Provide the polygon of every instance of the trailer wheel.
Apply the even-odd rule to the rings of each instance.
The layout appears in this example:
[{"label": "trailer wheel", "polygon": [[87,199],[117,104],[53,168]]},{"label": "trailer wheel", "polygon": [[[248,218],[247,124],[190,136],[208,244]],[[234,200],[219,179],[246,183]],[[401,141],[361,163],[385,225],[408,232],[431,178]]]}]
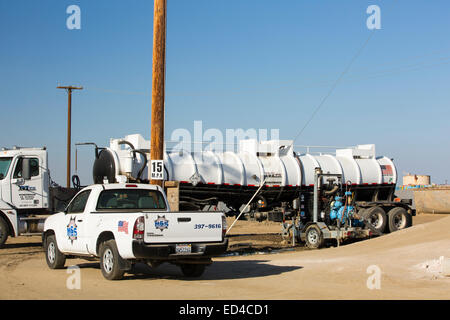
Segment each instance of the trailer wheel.
[{"label": "trailer wheel", "polygon": [[46,236],[44,245],[45,249],[46,261],[48,265],[51,269],[60,269],[64,267],[66,260],[66,259],[65,255],[60,252],[57,246],[55,235],[51,234],[53,235]]},{"label": "trailer wheel", "polygon": [[100,267],[103,275],[106,279],[111,280],[117,280],[122,279],[123,275],[124,275],[125,271],[120,269],[119,260],[121,258],[119,254],[115,240],[109,240],[102,243],[100,247]]},{"label": "trailer wheel", "polygon": [[363,216],[366,221],[371,225],[371,229],[373,229],[377,232],[381,234],[383,233],[386,227],[387,223],[387,216],[385,212],[382,207],[376,206],[370,208],[363,212],[364,216]]},{"label": "trailer wheel", "polygon": [[8,225],[5,220],[1,217],[0,218],[0,247],[1,249],[4,245],[4,244],[8,238],[9,234],[9,229]]},{"label": "trailer wheel", "polygon": [[406,209],[402,207],[395,207],[388,212],[389,228],[389,232],[393,232],[407,228],[411,226],[412,224],[412,220],[411,215],[407,213]]},{"label": "trailer wheel", "polygon": [[206,265],[204,264],[183,264],[180,266],[184,276],[189,277],[199,277],[204,273]]},{"label": "trailer wheel", "polygon": [[321,230],[320,229],[316,224],[311,224],[313,225],[308,226],[305,233],[305,242],[308,248],[313,249],[318,249],[322,247],[324,243],[323,235]]}]

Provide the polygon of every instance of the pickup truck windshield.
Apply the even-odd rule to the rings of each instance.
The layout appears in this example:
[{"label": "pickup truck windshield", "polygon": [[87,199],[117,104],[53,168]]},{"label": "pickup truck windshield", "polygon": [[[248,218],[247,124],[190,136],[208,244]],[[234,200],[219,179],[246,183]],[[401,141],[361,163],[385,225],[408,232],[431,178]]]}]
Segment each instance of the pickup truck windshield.
[{"label": "pickup truck windshield", "polygon": [[12,160],[12,157],[4,157],[0,158],[0,180],[1,180],[5,177],[7,173]]},{"label": "pickup truck windshield", "polygon": [[105,190],[100,193],[97,205],[96,210],[110,210],[115,211],[119,210],[122,211],[139,210],[166,209],[166,205],[163,197],[160,191],[144,189],[111,189],[109,190]]}]

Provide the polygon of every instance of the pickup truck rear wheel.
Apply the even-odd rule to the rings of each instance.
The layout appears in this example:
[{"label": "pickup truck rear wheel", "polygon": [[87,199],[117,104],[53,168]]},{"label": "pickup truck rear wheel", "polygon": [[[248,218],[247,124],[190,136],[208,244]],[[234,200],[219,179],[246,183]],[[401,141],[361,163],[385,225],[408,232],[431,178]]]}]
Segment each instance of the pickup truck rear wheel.
[{"label": "pickup truck rear wheel", "polygon": [[120,257],[115,240],[109,240],[101,244],[100,251],[100,265],[102,273],[105,278],[109,280],[118,280],[123,278],[125,271],[120,269],[119,262]]},{"label": "pickup truck rear wheel", "polygon": [[9,229],[7,224],[5,220],[1,217],[0,218],[0,248],[2,248],[7,239],[9,235]]},{"label": "pickup truck rear wheel", "polygon": [[183,264],[180,266],[184,276],[189,277],[199,277],[204,273],[206,265],[204,264]]},{"label": "pickup truck rear wheel", "polygon": [[65,255],[60,252],[57,246],[55,235],[50,235],[46,237],[45,242],[45,249],[46,261],[48,265],[51,269],[61,269],[65,266],[66,259]]}]

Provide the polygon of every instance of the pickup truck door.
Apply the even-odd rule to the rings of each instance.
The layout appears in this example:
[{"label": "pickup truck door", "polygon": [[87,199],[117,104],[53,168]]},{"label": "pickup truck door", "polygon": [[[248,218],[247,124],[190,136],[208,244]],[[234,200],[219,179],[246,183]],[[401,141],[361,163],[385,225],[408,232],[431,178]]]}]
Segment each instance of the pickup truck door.
[{"label": "pickup truck door", "polygon": [[59,236],[57,240],[59,248],[62,252],[72,253],[87,254],[86,241],[86,233],[87,223],[85,220],[89,213],[85,212],[86,206],[91,190],[85,190],[77,195],[70,203],[64,216],[64,221],[60,225]]}]

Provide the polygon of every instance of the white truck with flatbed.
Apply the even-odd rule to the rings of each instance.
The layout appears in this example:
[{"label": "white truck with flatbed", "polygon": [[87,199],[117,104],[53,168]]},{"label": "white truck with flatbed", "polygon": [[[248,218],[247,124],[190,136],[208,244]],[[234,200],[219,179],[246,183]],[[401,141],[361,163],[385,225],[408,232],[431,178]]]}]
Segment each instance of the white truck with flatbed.
[{"label": "white truck with flatbed", "polygon": [[171,263],[181,267],[183,274],[188,277],[197,277],[202,274],[206,266],[212,263],[211,258],[227,251],[228,241],[225,235],[227,226],[224,213],[219,211],[179,212],[172,212],[162,187],[146,184],[114,183],[111,184],[96,184],[82,189],[71,201],[65,211],[50,216],[45,221],[42,237],[48,266],[53,269],[64,268],[66,258],[80,257],[88,259],[99,258],[101,270],[104,277],[110,280],[121,279],[126,271],[130,271],[135,263],[144,262],[153,267],[165,262]]}]

